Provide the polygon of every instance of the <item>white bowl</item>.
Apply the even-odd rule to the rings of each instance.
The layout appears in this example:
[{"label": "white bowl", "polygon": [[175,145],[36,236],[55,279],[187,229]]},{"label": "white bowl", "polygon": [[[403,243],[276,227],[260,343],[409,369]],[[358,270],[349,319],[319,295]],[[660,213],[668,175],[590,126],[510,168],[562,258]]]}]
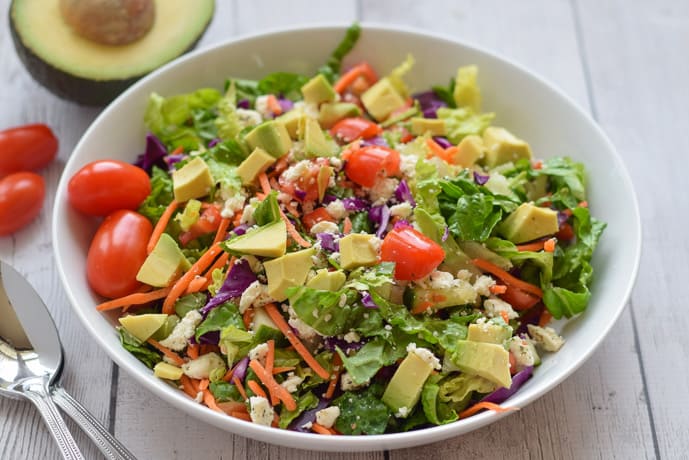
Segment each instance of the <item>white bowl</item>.
[{"label": "white bowl", "polygon": [[[523,407],[541,396],[561,382],[589,357],[607,334],[624,308],[636,276],[640,254],[641,230],[636,198],[628,173],[610,141],[592,119],[567,96],[526,69],[484,50],[444,37],[406,29],[364,25],[360,41],[346,62],[353,63],[365,58],[381,73],[386,73],[411,53],[418,61],[407,79],[412,88],[419,90],[446,83],[460,65],[478,64],[485,109],[497,113],[496,124],[503,125],[531,143],[536,156],[543,157],[567,155],[586,164],[589,175],[589,200],[593,214],[609,224],[594,257],[595,277],[590,305],[584,314],[566,324],[562,331],[568,342],[557,354],[546,356],[530,381],[509,400],[509,405]],[[355,451],[403,448],[437,441],[462,434],[496,421],[506,415],[488,412],[450,424],[406,433],[371,436],[323,436],[268,428],[222,415],[194,402],[184,394],[154,377],[151,371],[122,348],[113,327],[113,318],[98,312],[94,308],[100,299],[89,289],[85,274],[85,261],[88,245],[97,224],[71,209],[67,201],[67,181],[81,166],[96,159],[113,158],[131,162],[144,148],[145,129],[142,120],[148,96],[152,91],[167,95],[209,86],[221,88],[227,76],[258,78],[270,72],[282,70],[310,74],[324,62],[333,48],[343,36],[346,25],[287,29],[233,40],[183,57],[142,79],[104,110],[86,132],[67,163],[57,191],[53,220],[53,239],[58,269],[71,304],[87,330],[117,364],[128,372],[143,386],[167,402],[201,420],[236,434],[291,447],[335,451]]]}]

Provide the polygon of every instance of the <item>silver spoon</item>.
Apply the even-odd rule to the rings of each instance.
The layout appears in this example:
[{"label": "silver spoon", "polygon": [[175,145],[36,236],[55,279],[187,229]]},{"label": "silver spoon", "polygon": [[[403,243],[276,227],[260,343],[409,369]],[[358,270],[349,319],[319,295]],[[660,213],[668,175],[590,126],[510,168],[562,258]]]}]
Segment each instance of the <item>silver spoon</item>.
[{"label": "silver spoon", "polygon": [[84,460],[82,455],[55,404],[61,407],[85,432],[109,460],[137,460],[119,441],[113,437],[101,423],[58,384],[63,365],[62,349],[57,329],[43,301],[25,278],[7,263],[0,261],[0,396],[28,399],[36,406],[47,424],[65,459],[70,460]]}]

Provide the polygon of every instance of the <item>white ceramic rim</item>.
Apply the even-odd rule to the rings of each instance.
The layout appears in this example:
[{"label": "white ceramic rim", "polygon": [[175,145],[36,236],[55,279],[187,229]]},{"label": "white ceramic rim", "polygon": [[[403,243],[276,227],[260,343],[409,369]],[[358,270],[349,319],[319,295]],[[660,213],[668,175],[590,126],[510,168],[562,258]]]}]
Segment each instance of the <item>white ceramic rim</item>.
[{"label": "white ceramic rim", "polygon": [[[258,440],[295,448],[326,451],[371,451],[419,446],[464,434],[497,421],[515,411],[499,413],[487,411],[453,423],[410,432],[363,436],[328,436],[275,429],[243,421],[209,410],[163,382],[132,367],[135,358],[123,359],[112,350],[107,342],[90,325],[81,309],[77,307],[76,297],[69,284],[69,278],[60,260],[58,219],[59,203],[66,203],[67,177],[63,174],[58,185],[52,225],[52,234],[57,268],[68,298],[73,309],[86,329],[113,360],[143,386],[168,403],[200,420],[230,432]],[[641,250],[641,223],[638,202],[631,179],[619,154],[610,140],[596,121],[571,98],[555,86],[525,67],[497,53],[468,42],[444,34],[432,33],[412,27],[363,22],[361,26],[363,30],[376,30],[420,35],[457,44],[500,61],[529,76],[566,103],[581,117],[587,120],[606,144],[613,157],[624,185],[632,192],[629,196],[634,214],[632,219],[636,226],[634,244],[627,249],[633,252],[633,265],[630,276],[614,309],[614,313],[604,330],[578,358],[560,371],[558,376],[541,384],[529,394],[517,393],[509,399],[509,405],[522,408],[544,395],[577,370],[595,351],[614,325],[627,304],[638,273]],[[180,64],[207,52],[255,38],[304,30],[334,29],[344,31],[351,23],[318,23],[275,28],[258,33],[239,36],[189,53],[165,65],[143,78],[123,93],[104,110],[99,115],[85,132],[74,150],[78,150],[83,141],[101,120],[117,109],[117,103],[146,82]],[[70,157],[65,166],[68,171],[74,157]]]}]

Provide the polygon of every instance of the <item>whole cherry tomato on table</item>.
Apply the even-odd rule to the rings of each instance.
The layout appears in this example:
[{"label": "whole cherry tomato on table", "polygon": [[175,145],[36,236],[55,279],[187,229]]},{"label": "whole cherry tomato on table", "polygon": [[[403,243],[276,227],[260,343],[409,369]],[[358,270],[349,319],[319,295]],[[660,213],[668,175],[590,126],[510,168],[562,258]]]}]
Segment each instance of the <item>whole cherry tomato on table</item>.
[{"label": "whole cherry tomato on table", "polygon": [[136,212],[128,210],[119,210],[109,215],[104,219],[93,238],[87,256],[87,278],[90,286],[98,294],[108,298],[115,298],[131,294],[142,285],[135,277],[147,256],[146,248],[153,229],[149,220]]},{"label": "whole cherry tomato on table", "polygon": [[9,175],[0,180],[0,235],[4,236],[15,232],[28,224],[37,217],[42,207],[45,195],[45,183],[41,176],[31,172],[18,172]]},{"label": "whole cherry tomato on table", "polygon": [[445,258],[445,253],[441,246],[413,228],[405,226],[393,229],[385,237],[381,246],[381,261],[395,262],[394,278],[398,280],[416,280],[426,277],[436,269]]},{"label": "whole cherry tomato on table", "polygon": [[19,171],[34,171],[44,167],[54,159],[58,150],[58,140],[49,127],[43,124],[29,124],[0,131],[0,177]]},{"label": "whole cherry tomato on table", "polygon": [[84,214],[96,216],[104,216],[121,209],[135,210],[151,192],[150,178],[144,170],[131,164],[116,160],[98,160],[83,166],[70,180],[68,186],[68,200],[73,207]]},{"label": "whole cherry tomato on table", "polygon": [[345,172],[348,178],[359,185],[366,187],[373,187],[380,177],[394,176],[400,172],[400,155],[398,151],[383,146],[371,145],[352,151],[346,160],[345,168]]}]

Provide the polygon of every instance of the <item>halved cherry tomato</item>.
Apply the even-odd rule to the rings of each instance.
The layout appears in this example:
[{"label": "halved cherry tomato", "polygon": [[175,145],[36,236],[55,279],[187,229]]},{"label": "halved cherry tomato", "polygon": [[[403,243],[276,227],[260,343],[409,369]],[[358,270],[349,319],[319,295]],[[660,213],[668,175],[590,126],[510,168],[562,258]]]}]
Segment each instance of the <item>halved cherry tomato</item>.
[{"label": "halved cherry tomato", "polygon": [[555,235],[558,240],[563,241],[570,241],[574,239],[575,235],[572,227],[569,223],[565,222],[560,226],[559,230]]},{"label": "halved cherry tomato", "polygon": [[18,172],[9,175],[0,180],[0,236],[9,235],[24,227],[37,217],[42,207],[45,195],[45,184],[42,177],[32,172]]},{"label": "halved cherry tomato", "polygon": [[83,166],[70,180],[68,186],[68,200],[73,207],[84,214],[96,216],[104,216],[121,209],[135,210],[150,193],[151,189],[150,179],[144,170],[131,164],[116,160],[98,160]]},{"label": "halved cherry tomato", "polygon": [[127,295],[132,293],[142,285],[136,279],[136,275],[147,256],[146,247],[153,229],[149,220],[136,212],[128,210],[119,210],[107,216],[101,224],[91,242],[87,257],[87,277],[89,284],[94,291],[100,295],[109,298],[115,298]]},{"label": "halved cherry tomato", "polygon": [[442,247],[426,236],[411,227],[404,227],[395,228],[387,234],[381,245],[381,261],[395,262],[394,278],[398,280],[416,280],[426,277],[438,267],[445,257],[445,253]]},{"label": "halved cherry tomato", "polygon": [[354,117],[350,118],[345,118],[337,122],[330,130],[332,136],[347,143],[351,142],[359,138],[366,139],[377,136],[382,132],[382,128],[378,124],[360,117]]},{"label": "halved cherry tomato", "polygon": [[503,301],[510,303],[515,310],[520,311],[526,310],[532,307],[540,301],[541,299],[509,284],[506,284],[506,290],[503,294],[499,294]]},{"label": "halved cherry tomato", "polygon": [[183,246],[202,235],[217,231],[218,228],[222,219],[220,212],[216,206],[209,206],[204,209],[199,218],[190,228],[189,230],[180,234],[179,237],[180,242]]},{"label": "halved cherry tomato", "polygon": [[29,124],[0,131],[0,176],[22,171],[33,171],[44,167],[55,158],[58,148],[58,140],[50,128],[43,124]]},{"label": "halved cherry tomato", "polygon": [[313,226],[319,222],[324,221],[335,222],[334,218],[329,214],[325,208],[321,207],[316,209],[311,212],[304,215],[301,220],[307,230],[310,231]]},{"label": "halved cherry tomato", "polygon": [[279,177],[278,181],[282,191],[289,194],[297,201],[302,202],[315,201],[318,197],[318,175],[320,170],[329,163],[327,159],[318,159],[312,161],[299,177],[293,178],[283,174]]},{"label": "halved cherry tomato", "polygon": [[380,177],[384,177],[393,176],[399,173],[400,167],[400,154],[395,150],[382,146],[370,145],[354,151],[350,154],[345,165],[345,174],[354,182],[365,187],[373,187]]}]

